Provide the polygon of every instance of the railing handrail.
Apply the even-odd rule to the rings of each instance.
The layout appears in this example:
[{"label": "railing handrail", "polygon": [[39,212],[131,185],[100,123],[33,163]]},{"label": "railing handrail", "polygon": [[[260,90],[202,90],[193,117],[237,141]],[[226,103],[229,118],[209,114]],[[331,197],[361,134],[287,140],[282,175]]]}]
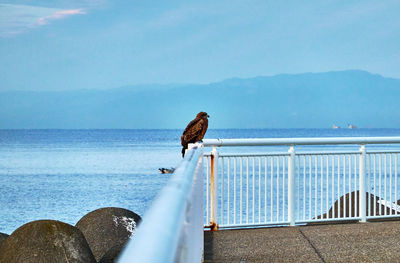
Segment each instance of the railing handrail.
[{"label": "railing handrail", "polygon": [[[185,157],[175,171],[167,184],[162,190],[144,216],[142,221],[132,238],[123,251],[118,261],[119,263],[136,262],[162,263],[167,262],[173,262],[180,257],[177,253],[182,239],[181,235],[182,229],[185,225],[185,216],[192,192],[192,186],[195,179],[195,171],[200,159],[202,156],[202,147],[195,147],[186,153]],[[200,220],[200,226],[202,229],[202,223]]]},{"label": "railing handrail", "polygon": [[203,145],[208,147],[235,146],[266,146],[289,145],[287,146],[296,145],[319,145],[352,144],[395,144],[400,143],[400,136],[389,136],[385,137],[321,137],[315,138],[311,137],[297,138],[252,138],[230,139],[203,139]]}]

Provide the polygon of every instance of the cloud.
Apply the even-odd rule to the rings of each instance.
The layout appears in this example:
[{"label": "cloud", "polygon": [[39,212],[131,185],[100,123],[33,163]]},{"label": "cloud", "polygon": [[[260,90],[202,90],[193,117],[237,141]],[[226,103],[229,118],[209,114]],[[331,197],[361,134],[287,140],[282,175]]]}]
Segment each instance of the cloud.
[{"label": "cloud", "polygon": [[57,11],[52,14],[49,16],[44,17],[40,17],[38,20],[38,24],[41,25],[46,25],[51,20],[61,19],[69,16],[81,14],[87,14],[81,9],[71,9],[69,10],[65,10]]},{"label": "cloud", "polygon": [[1,0],[2,5],[3,4],[18,5],[27,5],[39,7],[56,8],[64,9],[81,8],[86,8],[84,9],[90,8],[90,9],[99,7],[100,8],[109,4],[110,0]]},{"label": "cloud", "polygon": [[47,25],[52,20],[63,19],[75,15],[87,13],[82,9],[63,9],[46,7],[38,6],[22,5],[6,4],[0,4],[0,37],[11,37],[28,31],[41,26]]}]

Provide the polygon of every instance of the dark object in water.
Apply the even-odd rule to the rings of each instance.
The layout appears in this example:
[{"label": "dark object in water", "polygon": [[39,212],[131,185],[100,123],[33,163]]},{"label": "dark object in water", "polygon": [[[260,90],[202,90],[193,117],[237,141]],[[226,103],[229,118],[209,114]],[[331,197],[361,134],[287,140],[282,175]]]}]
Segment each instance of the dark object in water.
[{"label": "dark object in water", "polygon": [[174,172],[175,170],[176,169],[171,167],[170,169],[166,168],[159,168],[160,173],[163,174],[170,174]]},{"label": "dark object in water", "polygon": [[189,142],[190,143],[194,143],[202,140],[207,130],[208,126],[208,121],[209,115],[205,112],[199,112],[194,120],[193,120],[188,124],[181,137],[181,145],[183,146],[182,151],[182,157],[184,157],[185,151],[188,147]]}]

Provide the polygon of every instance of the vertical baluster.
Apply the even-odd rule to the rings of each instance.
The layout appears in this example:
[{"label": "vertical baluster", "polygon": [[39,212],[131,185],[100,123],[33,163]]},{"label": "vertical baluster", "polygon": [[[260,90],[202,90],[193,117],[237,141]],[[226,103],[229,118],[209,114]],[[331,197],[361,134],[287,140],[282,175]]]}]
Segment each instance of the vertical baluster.
[{"label": "vertical baluster", "polygon": [[277,215],[276,220],[279,221],[280,204],[279,201],[279,190],[280,186],[279,183],[280,179],[279,181],[280,175],[280,158],[281,157],[277,156],[277,185],[276,187],[277,191],[276,189],[277,195]]},{"label": "vertical baluster", "polygon": [[299,219],[301,218],[300,213],[300,177],[301,179],[300,172],[300,156],[297,156],[296,160],[295,158],[295,163],[297,160],[296,171],[296,175],[295,182],[297,178],[297,187],[296,191],[297,195],[297,206],[296,204],[297,212],[297,218]]},{"label": "vertical baluster", "polygon": [[[390,194],[389,192],[390,199],[390,203],[392,207],[392,154],[389,154],[389,174],[390,178],[389,182],[390,190],[389,188]],[[394,214],[392,213],[393,209],[390,209],[390,215]]]},{"label": "vertical baluster", "polygon": [[253,224],[255,221],[255,157],[252,157],[252,167],[253,165],[252,173],[253,171],[252,176],[252,188],[253,186],[252,192],[252,196],[253,200],[252,205],[252,220]]},{"label": "vertical baluster", "polygon": [[258,158],[259,162],[258,166],[259,168],[259,174],[258,178],[259,186],[258,185],[259,193],[258,199],[259,203],[258,201],[259,206],[258,207],[258,212],[259,218],[258,223],[261,223],[261,157]]},{"label": "vertical baluster", "polygon": [[335,155],[332,155],[332,182],[331,199],[332,213],[331,218],[335,218],[335,211],[334,200],[335,202],[334,196],[335,176]]},{"label": "vertical baluster", "polygon": [[247,157],[246,160],[246,223],[249,223],[249,191],[249,157]]},{"label": "vertical baluster", "polygon": [[224,224],[224,198],[225,194],[224,187],[224,175],[225,177],[224,170],[224,162],[225,158],[223,157],[219,158],[221,159],[221,205],[220,210],[221,218],[220,223],[223,224]]},{"label": "vertical baluster", "polygon": [[352,180],[351,175],[352,177],[351,169],[352,171],[351,166],[352,168],[351,161],[351,155],[349,155],[349,214],[350,216],[348,217],[353,217],[352,208],[352,197],[351,193],[352,189]]},{"label": "vertical baluster", "polygon": [[365,157],[366,155],[365,145],[361,145],[360,149],[359,166],[359,212],[360,222],[366,222],[366,193],[365,188],[366,182],[365,184],[366,177],[365,173],[366,161]]},{"label": "vertical baluster", "polygon": [[264,182],[264,188],[265,186],[264,193],[264,210],[265,216],[264,214],[265,220],[266,223],[267,221],[267,167],[268,169],[267,164],[267,157],[264,158],[265,166],[264,164],[265,168],[264,166],[265,170],[265,172],[264,177],[265,175]]},{"label": "vertical baluster", "polygon": [[347,209],[346,194],[346,162],[346,155],[344,155],[343,158],[343,213],[344,217],[347,217],[347,212],[346,207]]},{"label": "vertical baluster", "polygon": [[233,190],[234,200],[233,207],[234,215],[234,219],[233,217],[234,224],[236,224],[237,216],[236,217],[237,212],[236,208],[237,198],[237,185],[236,187],[237,179],[237,159],[235,156],[233,160],[234,161],[233,166],[234,164],[234,187],[233,185],[234,191]]},{"label": "vertical baluster", "polygon": [[230,167],[231,159],[232,158],[228,157],[228,162],[227,166],[228,164],[227,170],[228,176],[227,181],[228,179],[228,184],[227,189],[228,187],[228,191],[227,195],[228,194],[227,198],[228,202],[227,207],[227,223],[229,226],[230,222],[230,190],[231,192],[230,185],[230,172],[231,168]]},{"label": "vertical baluster", "polygon": [[295,226],[295,219],[294,210],[295,212],[294,202],[295,192],[294,194],[295,189],[294,186],[295,180],[294,176],[295,170],[295,153],[294,146],[292,145],[289,150],[289,154],[290,154],[289,158],[288,169],[288,220],[291,226]]},{"label": "vertical baluster", "polygon": [[207,173],[206,178],[206,214],[207,224],[210,223],[209,208],[209,168],[209,158],[207,155],[206,160],[207,160],[206,165],[206,169]]},{"label": "vertical baluster", "polygon": [[[304,154],[303,159],[303,220],[305,220],[305,215],[306,213],[305,214],[306,208],[305,206],[306,198],[305,184],[306,180],[306,157]],[[300,159],[300,156],[299,157]]]},{"label": "vertical baluster", "polygon": [[240,214],[239,212],[240,220],[239,219],[240,224],[242,224],[243,210],[242,211],[243,201],[242,203],[243,199],[242,200],[243,196],[243,157],[240,157],[240,201],[239,205],[240,209],[239,208]]},{"label": "vertical baluster", "polygon": [[[357,176],[357,155],[354,155],[354,192],[356,193],[357,191],[357,181],[358,183]],[[359,213],[358,200],[356,195],[354,196],[355,200],[354,201],[355,207],[354,212],[355,210],[355,216],[359,216]],[[358,198],[360,198],[360,190],[359,192],[358,190],[359,196]]]},{"label": "vertical baluster", "polygon": [[[398,176],[397,171],[397,167],[398,155],[399,154],[395,153],[395,197],[396,201],[398,199],[397,184],[397,178]],[[396,209],[396,215],[398,215],[398,209]],[[397,205],[397,202],[396,203]]]},{"label": "vertical baluster", "polygon": [[311,220],[312,210],[312,168],[311,159],[311,155],[308,156],[309,164],[309,212],[308,219]]},{"label": "vertical baluster", "polygon": [[283,156],[283,185],[282,189],[283,193],[283,209],[282,207],[283,213],[283,220],[281,221],[285,221],[286,219],[285,215],[285,211],[286,205],[285,206],[286,200],[286,184],[285,186],[286,182],[286,178],[285,180],[286,174],[286,156]]},{"label": "vertical baluster", "polygon": [[376,154],[374,154],[373,157],[373,176],[374,180],[373,178],[374,184],[374,203],[373,201],[374,207],[374,216],[378,215],[377,214],[377,210],[376,201],[377,197],[375,196],[377,196],[376,183]]},{"label": "vertical baluster", "polygon": [[270,158],[271,162],[270,169],[270,177],[271,175],[270,182],[270,190],[271,188],[270,195],[271,195],[270,200],[270,210],[271,218],[271,222],[273,222],[273,203],[274,205],[273,199],[274,201],[273,196],[273,167],[274,169],[273,165],[273,161],[274,157],[272,155]]},{"label": "vertical baluster", "polygon": [[321,180],[321,193],[320,195],[321,199],[320,206],[321,204],[320,209],[321,220],[323,217],[323,198],[324,194],[323,189],[323,180],[324,174],[323,169],[324,171],[323,166],[323,156],[320,156],[320,164]]},{"label": "vertical baluster", "polygon": [[341,169],[341,157],[342,156],[338,155],[338,164],[337,175],[338,180],[337,187],[337,194],[338,202],[337,200],[338,205],[337,209],[338,218],[343,217],[341,215],[340,204],[340,199],[339,199],[341,195],[340,194],[340,189],[341,183],[340,185]]},{"label": "vertical baluster", "polygon": [[314,218],[318,217],[317,216],[317,200],[318,184],[318,171],[317,167],[318,165],[317,159],[317,155],[314,156],[315,168],[315,172],[314,176],[315,184],[315,190],[314,195],[315,193],[314,200]]},{"label": "vertical baluster", "polygon": [[[381,201],[382,199],[382,155],[379,155],[378,163],[379,167],[379,197]],[[382,206],[380,203],[379,208],[379,214],[381,217],[382,213]]]},{"label": "vertical baluster", "polygon": [[[387,154],[384,154],[384,199],[386,203],[388,199],[387,196]],[[387,209],[385,205],[384,212],[385,217],[387,214]]]},{"label": "vertical baluster", "polygon": [[326,214],[326,218],[329,218],[328,208],[329,206],[329,175],[329,165],[330,167],[329,155],[326,155],[326,166],[327,164],[326,171],[326,209],[325,207]]},{"label": "vertical baluster", "polygon": [[368,205],[368,211],[367,216],[372,216],[371,211],[371,179],[371,157],[368,153],[367,157],[368,165],[368,175],[367,179],[368,185],[367,189],[368,193],[368,201],[367,199]]}]

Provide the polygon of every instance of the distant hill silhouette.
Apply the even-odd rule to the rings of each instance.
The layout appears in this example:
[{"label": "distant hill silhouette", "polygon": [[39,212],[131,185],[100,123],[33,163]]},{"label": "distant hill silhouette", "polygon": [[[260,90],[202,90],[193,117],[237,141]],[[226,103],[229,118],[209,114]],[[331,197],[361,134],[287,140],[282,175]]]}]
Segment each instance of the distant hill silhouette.
[{"label": "distant hill silhouette", "polygon": [[350,122],[360,127],[400,127],[399,101],[400,97],[400,80],[356,70],[321,73],[283,74],[274,76],[243,79],[236,78],[204,85],[145,85],[106,90],[89,90],[46,92],[20,91],[0,92],[0,128],[181,128],[200,111],[207,111],[211,117],[209,128],[329,128],[334,124],[344,127]]}]

